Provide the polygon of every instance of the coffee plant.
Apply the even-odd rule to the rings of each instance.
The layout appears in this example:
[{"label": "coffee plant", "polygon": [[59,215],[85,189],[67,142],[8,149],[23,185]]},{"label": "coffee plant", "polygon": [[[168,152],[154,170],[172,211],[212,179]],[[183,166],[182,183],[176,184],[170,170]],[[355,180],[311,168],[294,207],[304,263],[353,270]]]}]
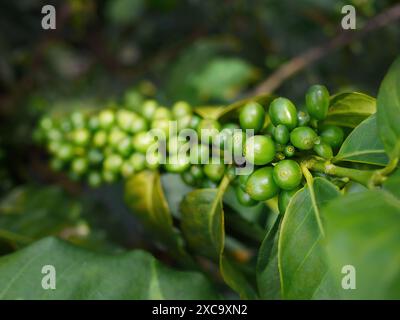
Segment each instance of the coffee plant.
[{"label": "coffee plant", "polygon": [[[39,255],[50,264],[55,264],[72,276],[58,282],[58,291],[43,293],[47,298],[219,298],[226,290],[223,283],[244,299],[398,299],[400,295],[399,251],[400,204],[398,160],[400,156],[400,59],[393,64],[381,85],[377,99],[358,92],[331,94],[324,85],[312,85],[304,95],[304,104],[295,105],[289,98],[266,94],[244,99],[227,106],[205,106],[195,107],[184,101],[177,102],[168,108],[150,99],[134,109],[122,106],[108,107],[98,110],[46,114],[39,120],[33,139],[48,151],[51,170],[67,174],[70,179],[94,188],[124,180],[126,204],[141,221],[158,247],[172,256],[174,265],[183,271],[173,270],[162,265],[146,252],[136,251],[110,258],[80,250],[59,240],[46,238],[0,261],[0,275],[11,275],[13,269],[31,256],[30,268],[37,269],[43,262],[34,258]],[[39,289],[24,290],[23,283],[31,279],[27,269],[12,282],[7,276],[0,278],[0,297],[35,297]],[[95,272],[85,278],[82,263]]]}]

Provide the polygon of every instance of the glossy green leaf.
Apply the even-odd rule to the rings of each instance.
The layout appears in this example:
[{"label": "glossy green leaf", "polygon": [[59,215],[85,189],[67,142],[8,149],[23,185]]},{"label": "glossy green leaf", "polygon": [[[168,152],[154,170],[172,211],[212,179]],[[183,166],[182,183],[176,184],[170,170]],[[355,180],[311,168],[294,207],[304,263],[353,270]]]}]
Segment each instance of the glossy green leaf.
[{"label": "glossy green leaf", "polygon": [[164,194],[171,212],[174,217],[179,218],[180,216],[179,206],[184,196],[188,193],[193,190],[193,188],[184,183],[180,176],[176,174],[167,173],[161,175],[161,179],[162,187],[164,191]]},{"label": "glossy green leaf", "polygon": [[348,127],[353,128],[355,127],[364,120],[376,112],[376,99],[365,94],[356,92],[352,92],[350,93],[343,93],[335,95],[331,98],[330,105],[327,118],[324,121],[325,124],[329,124]]},{"label": "glossy green leaf", "polygon": [[241,272],[237,266],[229,259],[223,255],[220,256],[219,266],[220,272],[225,283],[236,292],[239,294],[240,298],[245,299],[257,299],[257,295],[255,290],[244,275]]},{"label": "glossy green leaf", "polygon": [[308,186],[296,193],[296,194],[289,204],[282,222],[279,238],[278,249],[278,259],[281,281],[281,294],[284,299],[315,299],[336,298],[336,289],[329,272],[329,266],[326,260],[322,245],[323,237],[318,223],[317,216],[321,220],[325,220],[320,214],[321,207],[333,199],[339,196],[340,192],[333,184],[322,178],[315,178],[312,189]]},{"label": "glossy green leaf", "polygon": [[398,58],[390,68],[382,83],[378,93],[377,106],[377,117],[379,133],[381,139],[390,158],[394,159],[400,157],[400,125],[399,127],[400,119],[400,58]]},{"label": "glossy green leaf", "polygon": [[1,199],[0,206],[0,237],[16,244],[27,244],[34,240],[50,235],[56,235],[66,228],[74,228],[79,222],[81,218],[82,206],[78,201],[75,201],[69,197],[59,187],[53,187],[37,188],[37,186],[30,186],[26,185],[12,190],[11,192]]},{"label": "glossy green leaf", "polygon": [[256,73],[254,67],[244,60],[239,58],[223,57],[215,57],[206,63],[200,71],[193,77],[192,84],[194,88],[202,99],[221,100],[229,100],[235,98],[239,92],[243,89],[243,87],[253,80]]},{"label": "glossy green leaf", "polygon": [[217,261],[224,247],[224,217],[221,199],[217,189],[198,189],[188,194],[181,203],[181,225],[184,236],[188,243],[189,247],[193,249],[198,254],[206,256]]},{"label": "glossy green leaf", "polygon": [[345,276],[351,276],[350,272],[342,269],[345,265],[355,267],[355,289],[340,290],[341,297],[347,299],[397,299],[400,295],[400,201],[387,192],[375,190],[351,194],[336,200],[326,206],[323,211],[326,218],[326,228],[327,234],[326,249],[332,269],[332,274],[336,277],[336,282],[340,285],[343,281],[347,284],[351,283]]},{"label": "glossy green leaf", "polygon": [[[214,299],[219,297],[209,282],[202,274],[193,272],[179,272],[164,266],[149,254],[143,251],[139,250],[117,255],[111,255],[101,254],[82,249],[55,238],[45,238],[15,253],[0,258],[0,299],[102,299]],[[49,272],[42,273],[42,268],[48,264],[55,268],[56,276],[55,281],[56,289],[43,290],[42,280]]]},{"label": "glossy green leaf", "polygon": [[389,162],[383,145],[378,135],[378,132],[376,119],[376,115],[374,114],[364,121],[350,133],[342,145],[338,153],[334,158],[334,162],[343,161],[356,162],[384,166]]},{"label": "glossy green leaf", "polygon": [[144,224],[154,237],[154,239],[159,240],[164,245],[168,246],[174,255],[188,258],[184,250],[183,241],[180,234],[173,224],[172,214],[171,213],[161,185],[160,173],[153,171],[143,171],[126,180],[125,189],[125,202],[132,211]]},{"label": "glossy green leaf", "polygon": [[282,220],[281,215],[279,215],[272,228],[268,233],[263,241],[258,253],[257,267],[257,271],[256,271],[258,291],[261,298],[269,300],[276,300],[281,299],[281,293],[280,278],[278,264],[278,250],[279,228]]},{"label": "glossy green leaf", "polygon": [[[170,63],[165,75],[165,93],[170,101],[174,101],[183,100],[188,102],[193,105],[197,105],[208,102],[209,96],[202,96],[201,91],[203,87],[202,79],[207,79],[203,77],[199,78],[199,74],[209,78],[209,73],[210,67],[209,63],[223,57],[223,51],[232,47],[233,42],[226,38],[204,38],[196,41],[191,45],[179,51],[179,55]],[[224,84],[224,89],[231,87],[229,81]]]},{"label": "glossy green leaf", "polygon": [[220,272],[225,282],[243,298],[250,299],[257,297],[255,291],[244,276],[228,258],[224,254],[225,231],[224,228],[224,214],[222,202],[223,195],[229,183],[229,179],[226,176],[222,181],[218,189],[201,189],[193,191],[186,196],[181,204],[181,225],[184,236],[189,246],[196,254],[211,258],[219,264]]}]

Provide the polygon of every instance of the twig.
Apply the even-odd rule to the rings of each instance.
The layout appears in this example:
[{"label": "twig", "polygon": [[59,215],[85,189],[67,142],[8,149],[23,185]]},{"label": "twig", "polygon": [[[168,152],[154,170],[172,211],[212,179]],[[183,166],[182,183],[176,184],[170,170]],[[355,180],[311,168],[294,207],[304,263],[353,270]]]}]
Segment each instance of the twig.
[{"label": "twig", "polygon": [[363,28],[358,31],[348,30],[344,30],[337,35],[328,42],[319,46],[311,48],[284,64],[273,73],[264,81],[257,86],[252,94],[270,93],[277,89],[283,82],[314,62],[322,58],[335,50],[340,48],[362,37],[372,31],[385,26],[395,21],[400,18],[400,4],[397,4],[372,18],[365,24]]}]

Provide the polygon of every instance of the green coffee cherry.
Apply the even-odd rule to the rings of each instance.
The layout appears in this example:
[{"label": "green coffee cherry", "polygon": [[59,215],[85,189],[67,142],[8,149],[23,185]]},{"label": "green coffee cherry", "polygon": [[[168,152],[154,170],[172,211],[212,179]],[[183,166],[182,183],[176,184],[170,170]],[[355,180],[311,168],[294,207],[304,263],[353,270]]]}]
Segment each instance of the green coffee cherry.
[{"label": "green coffee cherry", "polygon": [[97,131],[100,127],[100,122],[98,117],[96,116],[91,116],[88,121],[88,125],[87,125],[89,130],[93,132],[93,131]]},{"label": "green coffee cherry", "polygon": [[284,151],[283,150],[285,157],[289,158],[294,156],[295,155],[295,151],[296,151],[294,146],[290,145],[286,145],[288,146],[285,146]]},{"label": "green coffee cherry", "polygon": [[333,153],[332,148],[329,144],[321,140],[319,144],[315,144],[313,148],[314,152],[321,157],[326,159],[330,159],[333,157]]},{"label": "green coffee cherry", "polygon": [[218,186],[219,185],[215,182],[209,179],[204,179],[202,185],[203,189],[204,188],[216,189]]},{"label": "green coffee cherry", "polygon": [[142,114],[145,119],[149,121],[152,120],[155,112],[158,107],[158,103],[156,101],[152,100],[149,100],[145,101],[142,107]]},{"label": "green coffee cherry", "polygon": [[137,150],[137,151],[145,154],[150,146],[155,143],[155,139],[153,135],[149,132],[138,132],[132,139],[132,144],[135,150]]},{"label": "green coffee cherry", "polygon": [[216,137],[221,129],[221,126],[219,122],[215,120],[209,119],[202,119],[199,124],[197,128],[197,132],[199,137],[200,138],[202,143],[206,143],[210,144],[214,138],[215,137]]},{"label": "green coffee cherry", "polygon": [[67,143],[60,145],[58,149],[56,150],[56,154],[59,159],[63,161],[67,161],[72,159],[74,155],[73,147],[69,144],[65,144]]},{"label": "green coffee cherry", "polygon": [[85,125],[85,117],[83,113],[79,111],[74,111],[70,116],[70,120],[74,128],[83,128]]},{"label": "green coffee cherry", "polygon": [[121,167],[121,173],[124,178],[127,178],[133,175],[135,171],[133,167],[133,166],[129,160],[128,161],[124,161]]},{"label": "green coffee cherry", "polygon": [[308,90],[306,94],[306,106],[307,110],[311,117],[316,119],[321,120],[325,119],[328,113],[329,103],[329,97],[330,99],[329,93],[326,87],[321,85],[312,85]]},{"label": "green coffee cherry", "polygon": [[187,170],[190,166],[190,160],[188,156],[186,155],[178,155],[168,159],[168,161],[165,165],[166,170],[169,172],[174,173],[181,173]]},{"label": "green coffee cherry", "polygon": [[89,163],[96,165],[99,164],[103,161],[104,157],[103,153],[100,150],[96,149],[90,149],[87,154],[87,156]]},{"label": "green coffee cherry", "polygon": [[116,148],[120,155],[121,155],[124,157],[126,157],[130,155],[132,151],[132,143],[131,138],[127,136],[128,137],[123,138],[118,145],[117,148]]},{"label": "green coffee cherry", "polygon": [[204,166],[204,173],[211,181],[218,182],[221,180],[224,175],[225,171],[225,165],[223,164],[216,164],[210,163],[205,165]]},{"label": "green coffee cherry", "polygon": [[89,143],[90,139],[90,135],[89,130],[81,128],[83,129],[78,129],[73,132],[72,134],[73,138],[72,138],[74,143],[79,146],[85,146]]},{"label": "green coffee cherry", "polygon": [[61,131],[57,129],[53,128],[48,131],[47,132],[47,139],[51,141],[58,141],[62,140],[63,136]]},{"label": "green coffee cherry", "polygon": [[275,153],[275,145],[272,139],[268,136],[257,135],[251,137],[247,139],[245,146],[244,153],[246,160],[256,165],[264,165],[270,163],[274,159]]},{"label": "green coffee cherry", "polygon": [[170,120],[172,117],[171,111],[168,108],[164,107],[158,107],[155,111],[153,115],[153,120],[165,119]]},{"label": "green coffee cherry", "polygon": [[201,185],[203,181],[204,175],[203,171],[201,167],[196,165],[192,165],[189,170],[184,171],[186,172],[181,173],[182,178],[185,183],[191,186],[199,186]]},{"label": "green coffee cherry", "polygon": [[113,154],[109,155],[105,158],[103,166],[105,171],[116,173],[120,172],[122,164],[123,164],[123,159],[120,155],[116,154]]},{"label": "green coffee cherry", "polygon": [[145,169],[146,164],[146,160],[145,155],[144,155],[140,153],[133,153],[129,159],[129,161],[131,164],[135,172],[139,172]]},{"label": "green coffee cherry", "polygon": [[130,133],[135,134],[139,132],[147,131],[148,129],[148,125],[145,119],[141,117],[137,116],[135,117],[134,117],[128,130]]},{"label": "green coffee cherry", "polygon": [[310,120],[310,115],[307,113],[303,111],[298,111],[297,116],[298,122],[298,126],[307,126],[309,124]]},{"label": "green coffee cherry", "polygon": [[102,130],[100,130],[95,133],[93,137],[93,143],[95,147],[100,148],[104,147],[106,144],[108,140],[108,135],[106,131]]},{"label": "green coffee cherry", "polygon": [[132,112],[125,109],[121,109],[116,112],[116,122],[119,127],[125,131],[129,131],[133,121],[137,116],[136,114]]},{"label": "green coffee cherry", "polygon": [[52,154],[56,154],[60,148],[62,144],[62,142],[58,141],[50,141],[47,145],[47,150]]},{"label": "green coffee cherry", "polygon": [[327,143],[333,148],[339,148],[343,142],[344,138],[344,134],[343,129],[337,126],[331,125],[327,125],[323,127],[322,128],[320,132],[320,136],[323,141]]},{"label": "green coffee cherry", "polygon": [[279,194],[278,200],[278,204],[279,212],[282,214],[284,214],[290,201],[298,190],[300,190],[300,187],[290,190],[282,190]]},{"label": "green coffee cherry", "polygon": [[273,137],[275,129],[274,125],[271,123],[267,125],[267,126],[263,131],[265,134],[270,136]]},{"label": "green coffee cherry", "polygon": [[142,82],[144,83],[140,83],[140,88],[136,89],[131,89],[125,93],[124,98],[124,104],[127,108],[135,110],[137,109],[137,106],[139,106],[143,104],[143,98],[142,93],[147,94],[151,93],[154,89],[154,88],[151,83],[146,82]]},{"label": "green coffee cherry", "polygon": [[[155,129],[160,131],[159,133],[163,134],[163,137],[168,138],[170,129],[170,120],[166,118],[162,119],[156,119],[152,121],[151,126],[152,129]],[[156,134],[158,134],[157,132]]]},{"label": "green coffee cherry", "polygon": [[250,197],[250,195],[248,194],[239,187],[237,187],[239,186],[235,187],[235,194],[237,199],[240,204],[244,206],[249,207],[256,205],[258,202]]},{"label": "green coffee cherry", "polygon": [[273,174],[274,180],[278,186],[282,189],[287,190],[291,190],[299,186],[301,182],[302,178],[302,172],[300,166],[296,161],[290,160],[282,160],[276,164],[273,170]]},{"label": "green coffee cherry", "polygon": [[190,128],[194,130],[197,130],[199,123],[200,125],[201,119],[199,116],[195,115],[194,114],[191,118],[190,124]]},{"label": "green coffee cherry", "polygon": [[265,116],[265,111],[263,107],[259,103],[255,102],[249,102],[241,109],[239,117],[240,127],[245,130],[248,129],[253,129],[255,133],[259,132],[262,128],[264,124]]},{"label": "green coffee cherry", "polygon": [[192,116],[190,115],[186,115],[177,119],[177,130],[180,131],[184,129],[185,129],[189,128],[192,120]]},{"label": "green coffee cherry", "polygon": [[294,129],[297,125],[297,112],[296,108],[293,103],[289,100],[281,97],[276,99],[271,102],[269,109],[269,114],[273,125],[276,126],[280,124],[285,125],[290,131]]},{"label": "green coffee cherry", "polygon": [[46,131],[51,130],[49,129],[53,128],[54,123],[51,117],[45,116],[46,117],[42,117],[42,119],[40,121],[39,126],[41,130]]},{"label": "green coffee cherry", "polygon": [[112,171],[104,170],[103,168],[102,175],[102,179],[107,183],[112,183],[116,182],[117,178],[118,178],[118,174]]},{"label": "green coffee cherry", "polygon": [[184,182],[185,183],[190,186],[196,186],[197,181],[193,176],[190,171],[189,172],[188,170],[181,173],[181,178]]},{"label": "green coffee cherry", "polygon": [[175,103],[172,108],[172,114],[176,120],[182,117],[187,116],[192,114],[192,110],[190,106],[187,102],[181,101],[179,101]]},{"label": "green coffee cherry", "polygon": [[76,158],[72,161],[71,166],[71,168],[72,172],[80,176],[84,174],[87,171],[88,167],[88,162],[86,158]]},{"label": "green coffee cherry", "polygon": [[108,143],[111,147],[116,149],[122,140],[127,137],[127,134],[123,131],[117,127],[113,127],[110,132],[108,136]]},{"label": "green coffee cherry", "polygon": [[99,116],[99,122],[100,128],[104,129],[106,130],[111,128],[114,123],[115,119],[115,115],[113,111],[108,109],[107,109],[100,112],[98,118]]},{"label": "green coffee cherry", "polygon": [[291,132],[290,137],[291,144],[297,148],[301,150],[310,150],[314,147],[314,143],[318,141],[318,137],[315,131],[309,127],[297,127]]},{"label": "green coffee cherry", "polygon": [[247,181],[246,186],[246,193],[248,193],[252,199],[259,201],[264,201],[272,198],[278,194],[279,188],[273,178],[273,167],[264,167],[259,169],[252,173]]},{"label": "green coffee cherry", "polygon": [[93,188],[96,188],[100,186],[102,182],[102,177],[100,173],[93,171],[88,174],[87,181],[88,185]]},{"label": "green coffee cherry", "polygon": [[290,138],[290,134],[289,131],[285,125],[280,124],[275,128],[274,133],[274,137],[275,141],[279,143],[284,145],[288,143]]},{"label": "green coffee cherry", "polygon": [[275,161],[281,161],[285,159],[285,154],[282,152],[276,152],[275,157],[274,156]]},{"label": "green coffee cherry", "polygon": [[190,172],[194,178],[198,181],[199,181],[204,178],[204,173],[201,167],[201,166],[196,165],[192,165],[190,168]]}]

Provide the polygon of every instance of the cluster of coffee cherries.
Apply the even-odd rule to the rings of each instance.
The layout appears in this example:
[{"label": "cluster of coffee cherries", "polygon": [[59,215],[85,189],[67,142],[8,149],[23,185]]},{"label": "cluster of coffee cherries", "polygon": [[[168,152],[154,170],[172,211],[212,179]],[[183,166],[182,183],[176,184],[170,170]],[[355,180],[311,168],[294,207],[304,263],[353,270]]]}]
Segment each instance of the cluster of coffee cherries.
[{"label": "cluster of coffee cherries", "polygon": [[[303,178],[302,171],[297,161],[300,156],[314,154],[328,160],[342,143],[344,138],[344,131],[335,125],[319,126],[317,122],[326,118],[329,105],[329,92],[324,86],[316,85],[310,88],[306,95],[306,110],[298,111],[292,102],[284,97],[277,98],[270,103],[267,113],[262,105],[252,100],[240,108],[238,120],[221,124],[218,120],[198,117],[188,103],[180,101],[169,108],[160,105],[154,100],[145,101],[139,109],[141,114],[125,108],[108,108],[95,112],[86,113],[79,111],[59,117],[46,115],[40,120],[38,128],[35,132],[35,139],[44,145],[51,155],[50,164],[53,169],[67,171],[72,179],[85,181],[92,187],[117,181],[121,176],[126,178],[143,170],[160,170],[180,174],[183,181],[190,186],[198,188],[215,188],[225,175],[231,179],[239,202],[245,206],[251,206],[279,195],[280,210],[284,211],[287,204],[293,194],[300,188]],[[247,166],[250,162],[252,170],[247,174],[237,174],[237,168]],[[197,134],[197,138],[193,140],[188,136],[179,134],[189,130]],[[171,135],[171,124],[175,125],[177,135]],[[233,161],[227,163],[227,151],[232,157]],[[165,147],[166,157],[160,153],[161,146]],[[160,131],[161,135],[153,134]]]},{"label": "cluster of coffee cherries", "polygon": [[[51,168],[56,171],[66,171],[72,180],[84,180],[92,187],[97,187],[104,183],[113,183],[122,177],[126,178],[145,169],[156,170],[160,165],[157,151],[149,156],[147,150],[157,142],[154,136],[150,133],[151,129],[161,130],[168,138],[170,122],[175,119],[179,129],[186,128],[196,128],[202,119],[198,116],[193,114],[190,105],[184,102],[178,102],[170,109],[159,105],[155,100],[146,100],[141,107],[141,114],[126,108],[107,108],[99,111],[91,112],[75,111],[67,115],[45,115],[40,119],[38,128],[34,131],[34,139],[46,147],[51,156],[50,163]],[[179,172],[190,165],[190,162],[173,166],[168,164],[164,165],[168,171]]]},{"label": "cluster of coffee cherries", "polygon": [[240,125],[242,129],[252,128],[257,134],[247,140],[244,149],[244,155],[252,153],[253,157],[253,163],[257,166],[254,172],[247,176],[240,176],[237,181],[236,194],[239,201],[244,205],[253,205],[260,201],[268,200],[278,195],[279,212],[284,212],[291,198],[300,188],[303,182],[302,170],[298,159],[312,155],[329,160],[340,147],[344,139],[344,132],[342,128],[332,125],[323,125],[322,120],[327,119],[330,95],[326,87],[321,85],[314,85],[308,89],[305,99],[305,110],[298,110],[290,100],[282,97],[276,98],[270,103],[267,116],[261,104],[251,102],[244,106],[240,113],[239,118]]}]

